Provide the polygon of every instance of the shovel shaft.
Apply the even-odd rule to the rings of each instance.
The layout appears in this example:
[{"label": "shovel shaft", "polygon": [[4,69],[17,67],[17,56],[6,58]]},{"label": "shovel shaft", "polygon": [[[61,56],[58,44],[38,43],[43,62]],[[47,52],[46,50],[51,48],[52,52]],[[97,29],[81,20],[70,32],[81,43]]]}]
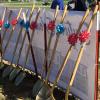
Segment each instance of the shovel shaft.
[{"label": "shovel shaft", "polygon": [[[31,49],[32,59],[33,57],[33,62],[35,70],[36,75],[38,76],[37,65],[36,64],[35,57],[32,45],[32,41],[34,37],[35,32],[35,28],[32,32],[32,34],[30,38],[29,31],[27,33],[28,38],[29,42],[29,43],[26,53],[24,66],[26,66],[26,65],[28,58],[30,49]],[[40,8],[38,8],[38,12],[36,16],[35,20],[36,24],[39,17],[40,13]]]},{"label": "shovel shaft", "polygon": [[[3,57],[9,44],[12,36],[14,32],[15,28],[15,26],[13,26],[13,27],[8,38],[8,40],[3,52]],[[21,8],[18,14],[17,19],[17,21],[21,13],[22,9],[23,8]]]},{"label": "shovel shaft", "polygon": [[[78,70],[79,64],[81,60],[84,50],[86,43],[87,42],[84,42],[80,49],[77,59],[75,63],[74,69],[70,79],[70,81],[68,85],[68,89],[66,91],[65,100],[67,100],[69,92],[70,92],[70,88],[73,84],[76,74],[77,70]],[[90,21],[87,31],[90,32],[90,30],[93,24],[94,19],[98,9],[98,5],[97,4],[94,10],[94,12]]]},{"label": "shovel shaft", "polygon": [[[46,27],[46,23],[44,23],[44,48],[45,50],[44,51],[46,57],[47,45],[47,34]],[[47,74],[47,69],[48,61],[46,59],[45,70],[45,74]]]},{"label": "shovel shaft", "polygon": [[[50,55],[48,55],[51,44],[52,38],[52,33],[51,31],[50,35],[47,46],[47,49],[45,53],[44,63],[43,63],[41,75],[41,77],[43,73],[46,69],[45,70],[46,66],[46,61],[47,63],[48,57]],[[56,22],[57,14],[58,16],[59,6],[57,6],[56,9],[54,16],[54,22]]]},{"label": "shovel shaft", "polygon": [[[25,31],[22,41],[21,47],[20,47],[18,56],[16,62],[17,62],[17,66],[18,66],[21,55],[24,44],[27,34],[27,32]],[[31,11],[29,18],[29,22],[31,20],[33,13],[34,9],[34,5],[33,4]]]},{"label": "shovel shaft", "polygon": [[53,49],[51,58],[48,69],[49,69],[46,77],[46,84],[48,82],[48,78],[49,78],[52,66],[55,55],[56,50],[58,43],[60,35],[57,35],[54,47],[54,49]]},{"label": "shovel shaft", "polygon": [[[58,36],[57,34],[56,38],[53,51],[52,52],[51,59],[49,64],[48,71],[46,78],[46,81],[45,81],[47,85],[50,74],[53,63],[54,60],[57,47],[60,36],[59,32],[58,34],[57,32]],[[61,19],[60,23],[63,23],[65,17],[67,12],[67,5],[66,5]]]},{"label": "shovel shaft", "polygon": [[[4,39],[6,35],[6,33],[8,29],[5,29],[2,37],[2,44],[4,40]],[[12,10],[10,10],[8,17],[8,23],[10,20],[10,18],[12,14]]]},{"label": "shovel shaft", "polygon": [[[2,63],[2,40],[1,35],[2,25],[0,28],[0,49],[1,61]],[[3,13],[2,20],[3,21],[4,21],[5,15],[7,8],[5,8]]]},{"label": "shovel shaft", "polygon": [[[73,46],[71,45],[68,50],[65,57],[63,62],[57,74],[57,76],[51,89],[52,93],[53,93],[53,91],[56,85],[60,78],[62,74],[64,69],[65,69],[66,63],[67,63],[72,51]],[[86,16],[87,17],[89,13],[89,9],[87,9],[87,10],[81,21],[77,31],[77,33],[79,33],[85,20],[86,20]]]},{"label": "shovel shaft", "polygon": [[[23,28],[22,26],[20,30],[21,31],[19,31],[16,43],[14,49],[12,56],[11,64],[9,65],[12,65],[16,52],[18,45],[18,44],[20,40],[21,35]],[[26,9],[26,14],[27,16],[28,12]]]}]

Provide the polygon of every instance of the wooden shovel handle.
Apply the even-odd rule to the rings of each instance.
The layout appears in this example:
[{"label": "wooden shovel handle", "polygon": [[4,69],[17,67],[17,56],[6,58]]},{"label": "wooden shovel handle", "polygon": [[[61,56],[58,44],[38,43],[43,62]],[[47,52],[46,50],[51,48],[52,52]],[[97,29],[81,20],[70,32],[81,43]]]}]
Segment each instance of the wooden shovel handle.
[{"label": "wooden shovel handle", "polygon": [[[32,58],[33,62],[36,75],[38,77],[37,65],[36,62],[34,53],[33,48],[31,44],[31,43],[33,39],[35,30],[32,31],[31,39],[29,33],[27,32],[28,39],[29,41],[29,45],[31,50]],[[40,13],[40,9],[39,7],[38,12],[35,20],[36,24],[39,17]],[[27,62],[28,57],[27,55],[26,62]],[[29,51],[28,50],[28,52],[29,52]]]},{"label": "wooden shovel handle", "polygon": [[34,8],[35,10],[35,5],[33,4],[31,11],[29,18],[30,21],[31,19],[31,18],[33,14]]},{"label": "wooden shovel handle", "polygon": [[[74,81],[78,67],[83,54],[84,49],[86,44],[86,42],[85,42],[80,49],[77,59],[75,63],[75,66],[73,72],[71,76],[70,83],[69,81],[68,87],[66,91],[65,100],[69,99],[68,98],[68,96],[70,89],[70,88],[72,85]],[[89,24],[87,31],[90,32],[91,26],[92,28],[94,18],[97,12],[98,6],[97,4],[94,11],[94,12]]]},{"label": "wooden shovel handle", "polygon": [[[72,74],[72,77],[70,82],[70,86],[72,86],[76,73],[80,62],[81,58],[83,54],[84,48],[86,44],[86,41],[82,46],[79,52],[79,54],[76,61],[75,65],[74,69],[75,68]],[[94,18],[97,12],[98,6],[97,4],[94,11],[94,12],[89,24],[88,29],[87,31],[90,32],[90,30],[93,24]]]},{"label": "wooden shovel handle", "polygon": [[[1,31],[2,27],[0,27],[0,54],[2,57],[2,51],[3,53],[2,48],[2,44]],[[3,12],[2,21],[4,21],[5,16],[7,8],[5,8]],[[1,61],[2,63],[2,59],[1,57]]]},{"label": "wooden shovel handle", "polygon": [[[58,43],[60,35],[57,35],[55,42],[53,51],[52,52],[50,63],[49,64],[49,68],[48,66],[49,69],[47,74],[45,83],[47,84],[50,74],[53,62],[55,55],[56,50]],[[64,19],[66,15],[67,9],[67,4],[64,9],[64,12],[61,19],[60,23],[63,23]]]},{"label": "wooden shovel handle", "polygon": [[7,8],[5,8],[3,14],[2,21],[4,21],[5,16]]},{"label": "wooden shovel handle", "polygon": [[17,20],[18,20],[21,14],[22,10],[22,8],[20,8],[17,18]]},{"label": "wooden shovel handle", "polygon": [[[47,52],[49,52],[46,50],[49,50],[51,43],[52,38],[52,34],[51,32],[50,36],[49,40],[50,38],[48,45],[48,49],[47,46],[47,41],[46,43],[47,39],[46,36],[47,38],[46,33],[46,24],[44,24],[44,31],[45,29],[44,33],[44,37],[45,43],[44,41],[45,50],[45,54],[46,60],[44,67],[45,71],[45,75],[47,75],[48,68],[47,70],[48,63],[47,60],[48,57],[46,57],[47,56]],[[54,21],[56,21],[56,18],[59,10],[59,6],[57,4],[56,9],[54,16]]]},{"label": "wooden shovel handle", "polygon": [[91,28],[93,24],[94,18],[98,10],[98,6],[97,4],[94,10],[93,15],[91,19],[88,27],[87,32],[90,32]]},{"label": "wooden shovel handle", "polygon": [[[11,65],[12,65],[16,52],[18,45],[21,35],[23,27],[22,26],[18,34],[17,40],[15,45],[14,50],[12,55],[14,56],[12,56]],[[26,11],[26,16],[28,13],[28,11]]]},{"label": "wooden shovel handle", "polygon": [[48,82],[48,78],[49,78],[52,66],[53,61],[55,54],[58,43],[60,35],[57,35],[57,36],[54,47],[51,58],[51,61],[50,61],[48,69],[49,69],[46,77],[46,82],[45,80],[46,84]]},{"label": "wooden shovel handle", "polygon": [[59,8],[59,6],[57,4],[56,10],[54,16],[54,20],[56,20],[58,14]]},{"label": "wooden shovel handle", "polygon": [[[29,55],[29,51],[31,47],[31,52],[33,56],[31,57],[34,57],[33,63],[37,62],[35,60],[34,52],[33,51],[32,42],[34,35],[35,30],[33,30],[32,33],[31,38],[29,34],[30,33],[27,33],[29,42],[28,48],[26,52],[25,62],[24,66],[26,66],[27,60]],[[40,13],[40,9],[39,7],[38,12],[36,16],[35,20],[36,24],[39,17]],[[36,64],[33,65],[38,66]]]},{"label": "wooden shovel handle", "polygon": [[[65,57],[63,62],[57,74],[57,76],[55,80],[51,90],[53,94],[53,91],[55,87],[55,86],[59,80],[65,67],[68,60],[71,54],[72,48],[74,46],[71,45],[68,50]],[[85,20],[89,13],[89,9],[88,8],[80,23],[78,28],[77,32],[80,32],[82,26]]]},{"label": "wooden shovel handle", "polygon": [[[22,40],[22,43],[20,49],[19,48],[19,53],[17,59],[17,66],[18,66],[20,58],[24,44],[25,39],[27,34],[27,32],[25,30],[24,36]],[[31,11],[29,18],[29,22],[31,20],[35,6],[36,5],[33,5]]]},{"label": "wooden shovel handle", "polygon": [[63,23],[65,17],[67,12],[67,4],[64,9],[63,15],[61,19],[61,22],[59,23]]},{"label": "wooden shovel handle", "polygon": [[87,16],[88,16],[90,11],[89,7],[86,11],[85,15],[84,16],[81,21],[77,31],[77,33],[79,33],[82,26]]},{"label": "wooden shovel handle", "polygon": [[[52,33],[51,31],[50,36],[48,42],[47,48],[44,60],[44,63],[43,63],[41,75],[42,75],[45,69],[46,64],[48,56],[48,53],[51,45],[52,37]],[[54,21],[56,21],[59,9],[58,10],[59,7],[57,5],[54,16]]]},{"label": "wooden shovel handle", "polygon": [[[2,40],[2,45],[7,31],[9,29],[5,29],[3,33]],[[12,14],[12,10],[10,10],[8,17],[8,21],[10,21],[10,18]]]},{"label": "wooden shovel handle", "polygon": [[[15,26],[13,26],[12,31],[11,29],[10,36],[9,37],[6,45],[3,52],[3,57],[5,53],[10,41],[13,33],[15,29]],[[22,9],[22,8],[21,8],[18,14],[18,19],[21,13]]]}]

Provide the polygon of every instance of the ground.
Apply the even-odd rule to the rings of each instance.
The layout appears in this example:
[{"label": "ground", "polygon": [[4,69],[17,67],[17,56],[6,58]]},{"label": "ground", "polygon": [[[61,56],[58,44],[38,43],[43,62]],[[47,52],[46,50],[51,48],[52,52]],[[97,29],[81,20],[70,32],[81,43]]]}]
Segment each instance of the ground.
[{"label": "ground", "polygon": [[[32,89],[34,85],[37,80],[35,76],[34,78],[34,76],[27,73],[27,76],[19,86],[15,86],[14,81],[13,79],[13,81],[9,81],[9,76],[5,78],[2,78],[2,74],[3,70],[0,70],[0,100],[35,100],[33,96],[32,95]],[[55,89],[54,94],[54,95],[56,99],[57,100],[64,100],[64,95],[65,95],[61,90]],[[98,82],[99,83],[98,87],[98,91],[99,95],[98,96],[98,100],[100,100],[100,78]],[[73,96],[69,96],[70,99],[68,100],[78,100],[80,99],[75,99],[75,97]],[[100,72],[99,75],[100,77]]]},{"label": "ground", "polygon": [[[32,89],[37,79],[31,75],[27,73],[27,76],[24,80],[19,86],[15,86],[14,83],[14,81],[9,81],[8,77],[4,78],[2,78],[2,74],[3,70],[0,70],[0,100],[34,100],[34,98],[32,96]],[[61,90],[55,89],[54,94],[54,95],[56,99],[57,100],[62,100],[64,98],[64,94]],[[75,100],[73,96],[69,96],[70,99],[68,100]],[[1,99],[2,98],[4,99]]]}]

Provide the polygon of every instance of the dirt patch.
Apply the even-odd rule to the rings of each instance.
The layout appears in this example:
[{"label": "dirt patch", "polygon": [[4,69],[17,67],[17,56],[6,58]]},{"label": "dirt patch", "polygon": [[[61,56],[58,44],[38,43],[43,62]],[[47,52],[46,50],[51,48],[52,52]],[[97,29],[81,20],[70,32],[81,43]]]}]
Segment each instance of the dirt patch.
[{"label": "dirt patch", "polygon": [[[37,80],[36,77],[31,76],[33,75],[27,74],[27,75],[25,79],[23,81],[19,86],[15,86],[14,81],[13,79],[13,81],[9,81],[9,77],[3,78],[2,77],[2,71],[0,71],[0,92],[1,90],[0,95],[0,100],[35,100],[32,96],[32,89]],[[56,99],[57,100],[64,100],[64,95],[65,95],[61,90],[55,89],[54,91],[54,95]],[[75,100],[74,96],[69,96],[69,100]]]}]

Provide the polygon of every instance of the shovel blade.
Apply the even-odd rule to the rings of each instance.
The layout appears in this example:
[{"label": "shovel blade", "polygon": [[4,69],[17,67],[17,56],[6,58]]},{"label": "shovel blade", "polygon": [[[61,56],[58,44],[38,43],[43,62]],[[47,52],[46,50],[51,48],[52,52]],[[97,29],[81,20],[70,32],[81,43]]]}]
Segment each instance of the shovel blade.
[{"label": "shovel blade", "polygon": [[15,80],[15,82],[14,82],[17,87],[22,81],[23,81],[26,76],[26,73],[23,73],[23,72],[19,74]]},{"label": "shovel blade", "polygon": [[14,79],[15,79],[15,78],[18,74],[20,71],[20,69],[12,69],[14,70],[10,73],[9,78],[10,81]]},{"label": "shovel blade", "polygon": [[2,74],[3,79],[4,78],[8,76],[13,69],[12,67],[9,67],[5,68]]},{"label": "shovel blade", "polygon": [[52,100],[50,92],[50,88],[49,88],[44,84],[36,97],[36,100]]},{"label": "shovel blade", "polygon": [[39,79],[35,84],[33,87],[32,92],[32,96],[35,97],[38,93],[39,92],[43,85],[43,81]]}]

